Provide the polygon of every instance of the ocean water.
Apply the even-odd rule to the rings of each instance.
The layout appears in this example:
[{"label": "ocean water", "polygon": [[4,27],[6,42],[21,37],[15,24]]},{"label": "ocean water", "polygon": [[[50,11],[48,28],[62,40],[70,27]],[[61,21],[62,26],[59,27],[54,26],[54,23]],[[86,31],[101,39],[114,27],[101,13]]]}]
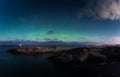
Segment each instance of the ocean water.
[{"label": "ocean water", "polygon": [[[19,47],[17,46],[12,46],[8,45],[10,46],[0,46],[0,77],[99,77],[99,75],[104,74],[109,74],[114,73],[119,75],[120,73],[120,62],[115,62],[106,64],[94,65],[80,65],[79,67],[75,68],[66,68],[61,66],[57,66],[48,60],[48,57],[52,55],[53,54],[49,54],[37,56],[25,56],[17,55],[13,55],[9,53],[6,52],[9,50],[9,49]],[[65,48],[67,49],[74,48],[74,46],[66,46]]]}]

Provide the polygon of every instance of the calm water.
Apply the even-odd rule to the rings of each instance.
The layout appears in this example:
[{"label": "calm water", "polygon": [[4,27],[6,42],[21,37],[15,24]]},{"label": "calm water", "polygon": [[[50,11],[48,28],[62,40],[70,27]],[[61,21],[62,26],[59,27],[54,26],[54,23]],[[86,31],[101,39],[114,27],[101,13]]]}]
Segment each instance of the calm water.
[{"label": "calm water", "polygon": [[[118,62],[108,64],[94,65],[82,65],[78,68],[72,69],[72,71],[69,67],[68,69],[61,67],[59,67],[51,63],[48,59],[48,58],[51,54],[44,55],[38,56],[23,56],[13,55],[5,52],[8,50],[12,48],[16,48],[18,46],[0,46],[0,77],[59,77],[57,76],[62,77],[62,76],[67,77],[72,76],[77,77],[77,75],[79,75],[78,77],[95,77],[101,74],[106,73],[113,73],[120,74],[120,63]],[[67,49],[68,49],[73,47],[64,47]]]}]

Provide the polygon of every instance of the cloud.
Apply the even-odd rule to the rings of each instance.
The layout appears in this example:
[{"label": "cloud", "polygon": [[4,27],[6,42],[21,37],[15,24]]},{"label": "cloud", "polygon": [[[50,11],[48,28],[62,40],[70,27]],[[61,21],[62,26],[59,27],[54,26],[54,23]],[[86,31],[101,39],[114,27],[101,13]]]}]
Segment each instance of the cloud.
[{"label": "cloud", "polygon": [[86,38],[79,38],[79,40],[89,40]]},{"label": "cloud", "polygon": [[83,6],[78,10],[77,15],[79,17],[85,16],[97,18],[95,19],[102,19],[107,20],[105,19],[114,20],[120,20],[120,0],[86,0],[85,4],[83,5],[85,6]]},{"label": "cloud", "polygon": [[45,41],[58,41],[58,39],[56,38],[52,39],[48,38],[44,38]]},{"label": "cloud", "polygon": [[53,30],[51,30],[46,33],[46,34],[51,35],[55,33]]},{"label": "cloud", "polygon": [[46,41],[52,40],[49,38],[44,38],[45,42]]}]

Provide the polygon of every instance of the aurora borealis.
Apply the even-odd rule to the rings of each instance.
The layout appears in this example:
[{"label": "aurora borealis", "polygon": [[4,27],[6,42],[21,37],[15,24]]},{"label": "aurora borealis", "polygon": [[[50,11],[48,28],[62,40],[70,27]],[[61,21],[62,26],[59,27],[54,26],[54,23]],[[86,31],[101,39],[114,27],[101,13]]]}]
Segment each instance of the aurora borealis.
[{"label": "aurora borealis", "polygon": [[22,40],[41,41],[61,41],[70,42],[74,41],[79,42],[93,42],[110,43],[119,44],[120,42],[120,7],[120,0],[0,0],[0,39],[1,41],[16,40]]}]

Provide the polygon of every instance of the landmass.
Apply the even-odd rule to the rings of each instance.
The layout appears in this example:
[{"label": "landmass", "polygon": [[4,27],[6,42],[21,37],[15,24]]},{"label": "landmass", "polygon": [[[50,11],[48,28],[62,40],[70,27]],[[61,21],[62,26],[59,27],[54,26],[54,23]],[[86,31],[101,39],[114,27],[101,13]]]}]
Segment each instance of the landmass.
[{"label": "landmass", "polygon": [[82,47],[76,48],[65,50],[64,49],[64,48],[57,46],[21,46],[23,47],[14,48],[9,50],[8,52],[16,55],[36,55],[50,53],[55,53],[47,59],[51,60],[54,63],[70,65],[70,64],[72,65],[85,64],[89,64],[104,63],[111,61],[118,60],[120,59],[120,47],[114,46],[104,47],[98,48],[100,47]]},{"label": "landmass", "polygon": [[97,77],[120,77],[120,75],[119,75],[112,73],[114,74],[112,74],[100,75]]},{"label": "landmass", "polygon": [[9,53],[17,55],[36,55],[50,53],[55,53],[65,50],[61,47],[57,46],[23,46],[21,47],[15,48],[8,50]]},{"label": "landmass", "polygon": [[50,57],[49,56],[49,61],[50,59],[53,63],[61,65],[68,65],[66,66],[72,65],[87,64],[94,64],[105,63],[110,62],[116,60],[120,60],[120,47],[110,46],[112,47],[104,47],[100,48],[92,47],[85,47],[75,48],[67,50],[65,50],[60,53],[58,53]]},{"label": "landmass", "polygon": [[[55,54],[52,54],[48,59],[55,64],[63,67],[65,66],[65,68],[68,67],[70,67],[69,69],[67,68],[67,73],[68,72],[66,75],[71,75],[69,76],[76,75],[76,71],[80,69],[82,70],[85,67],[81,68],[80,64],[81,65],[87,65],[85,64],[89,65],[92,64],[90,65],[96,64],[94,65],[99,64],[105,64],[112,61],[119,60],[120,60],[120,47],[116,46],[99,47],[81,47],[65,50],[64,48],[57,46],[21,46],[23,47],[14,48],[9,50],[8,52],[13,54],[16,55],[37,55],[42,54],[53,53]],[[100,74],[100,75],[96,77],[120,77],[119,75],[115,74]]]}]

